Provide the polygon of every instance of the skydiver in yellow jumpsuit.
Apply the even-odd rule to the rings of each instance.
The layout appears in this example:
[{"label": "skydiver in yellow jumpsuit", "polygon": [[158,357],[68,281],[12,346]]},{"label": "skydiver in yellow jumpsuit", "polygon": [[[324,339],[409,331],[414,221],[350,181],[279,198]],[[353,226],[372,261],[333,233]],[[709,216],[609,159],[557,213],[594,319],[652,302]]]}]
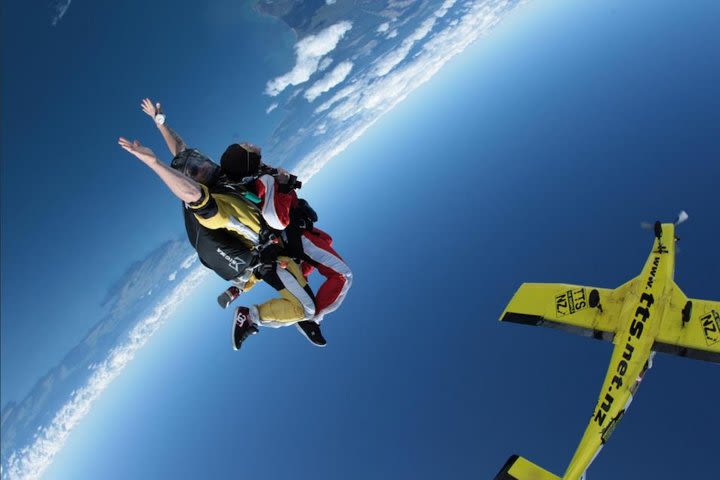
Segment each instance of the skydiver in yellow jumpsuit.
[{"label": "skydiver in yellow jumpsuit", "polygon": [[[151,149],[143,146],[137,141],[132,142],[121,137],[119,143],[121,147],[135,156],[156,173],[174,195],[192,209],[199,223],[209,229],[226,229],[249,246],[260,249],[263,225],[260,212],[242,199],[232,195],[211,193],[204,184],[210,181],[214,171],[214,163],[195,150],[185,149],[177,154],[171,167],[160,161]],[[252,307],[238,307],[235,312],[235,320],[233,326],[233,346],[237,351],[245,339],[258,331],[258,325],[272,326],[287,325],[311,318],[315,315],[313,295],[297,263],[288,257],[281,256],[276,258],[264,258],[260,276],[280,292],[280,297]]]}]

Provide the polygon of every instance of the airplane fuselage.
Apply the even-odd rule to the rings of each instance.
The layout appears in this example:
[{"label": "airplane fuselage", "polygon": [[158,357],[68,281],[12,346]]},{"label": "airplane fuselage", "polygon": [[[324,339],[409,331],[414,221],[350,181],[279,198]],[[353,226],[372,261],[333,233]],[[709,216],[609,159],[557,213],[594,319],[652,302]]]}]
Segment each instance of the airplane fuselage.
[{"label": "airplane fuselage", "polygon": [[674,270],[675,241],[673,224],[662,224],[660,228],[662,235],[656,238],[653,247],[640,276],[633,281],[623,302],[617,331],[613,340],[614,347],[608,370],[591,420],[571,462],[562,478],[566,480],[579,480],[587,468],[609,438],[631,402],[645,372],[650,366],[653,345],[663,321],[682,321],[678,319],[664,319],[664,312],[672,294]]}]

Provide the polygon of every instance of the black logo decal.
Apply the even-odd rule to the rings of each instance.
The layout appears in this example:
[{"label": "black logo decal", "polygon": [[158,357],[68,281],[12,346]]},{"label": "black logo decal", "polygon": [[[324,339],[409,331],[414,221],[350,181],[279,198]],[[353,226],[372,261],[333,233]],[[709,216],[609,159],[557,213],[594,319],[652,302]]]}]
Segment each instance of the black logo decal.
[{"label": "black logo decal", "polygon": [[650,271],[650,275],[647,281],[646,286],[646,290],[648,290],[652,288],[657,272],[659,266],[660,258],[659,256],[656,256],[653,261],[653,263]]},{"label": "black logo decal", "polygon": [[711,346],[720,341],[720,315],[717,311],[713,310],[711,312],[700,318],[700,323],[704,331],[706,341],[708,346]]},{"label": "black logo decal", "polygon": [[653,251],[653,253],[660,254],[665,254],[669,253],[669,251],[667,247],[662,244],[663,243],[658,242],[658,246],[657,250]]},{"label": "black logo decal", "polygon": [[232,257],[228,254],[218,247],[216,251],[228,262],[228,267],[231,268],[237,272],[240,272],[240,265],[245,265],[246,263],[242,258],[238,257]]},{"label": "black logo decal", "polygon": [[587,307],[586,295],[584,287],[579,289],[569,290],[555,297],[556,312],[557,316],[571,315],[578,311]]}]

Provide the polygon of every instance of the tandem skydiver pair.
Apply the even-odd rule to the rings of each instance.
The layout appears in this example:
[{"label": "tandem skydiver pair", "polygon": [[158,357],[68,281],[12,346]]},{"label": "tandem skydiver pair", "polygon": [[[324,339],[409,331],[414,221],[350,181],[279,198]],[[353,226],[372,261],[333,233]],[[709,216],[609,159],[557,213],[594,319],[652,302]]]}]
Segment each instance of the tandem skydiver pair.
[{"label": "tandem skydiver pair", "polygon": [[[121,137],[118,144],[153,170],[173,193],[183,202],[183,214],[188,238],[204,265],[232,284],[217,300],[224,309],[242,293],[262,280],[277,290],[280,296],[259,305],[236,307],[232,331],[233,348],[237,350],[248,336],[257,333],[259,326],[276,327],[294,325],[315,345],[323,347],[326,343],[319,326],[324,316],[339,308],[352,283],[352,273],[342,258],[332,247],[332,238],[314,225],[318,217],[306,201],[298,198],[296,190],[302,186],[295,176],[280,168],[273,168],[263,163],[260,148],[250,143],[230,144],[223,154],[219,165],[198,150],[189,148],[180,136],[166,125],[166,118],[159,103],[154,104],[147,98],[142,101],[142,110],[153,119],[174,158],[169,167],[161,162],[151,149]],[[326,279],[315,295],[308,285],[307,277],[316,268]]]}]

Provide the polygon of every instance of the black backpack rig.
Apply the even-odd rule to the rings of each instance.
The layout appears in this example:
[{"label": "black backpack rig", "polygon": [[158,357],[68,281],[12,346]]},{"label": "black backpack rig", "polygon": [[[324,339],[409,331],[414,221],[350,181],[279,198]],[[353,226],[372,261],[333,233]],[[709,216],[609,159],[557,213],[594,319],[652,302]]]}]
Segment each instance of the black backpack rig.
[{"label": "black backpack rig", "polygon": [[[290,213],[291,222],[286,231],[279,232],[269,227],[261,217],[260,245],[251,249],[231,233],[223,229],[209,229],[201,225],[191,210],[183,204],[183,214],[188,239],[197,252],[201,263],[225,280],[230,281],[249,276],[248,272],[255,269],[269,258],[276,257],[280,254],[299,259],[302,255],[302,246],[299,240],[302,230],[312,230],[314,224],[317,220],[317,215],[305,199],[299,199],[298,208],[292,209]],[[259,212],[260,199],[253,193],[250,187],[260,175],[278,173],[273,169],[266,169],[257,176],[244,179],[240,182],[235,182],[222,175],[210,189],[210,193],[219,193],[231,195],[246,202]],[[300,189],[301,183],[292,175],[289,182],[281,186],[280,192],[286,192],[290,189]]]}]

